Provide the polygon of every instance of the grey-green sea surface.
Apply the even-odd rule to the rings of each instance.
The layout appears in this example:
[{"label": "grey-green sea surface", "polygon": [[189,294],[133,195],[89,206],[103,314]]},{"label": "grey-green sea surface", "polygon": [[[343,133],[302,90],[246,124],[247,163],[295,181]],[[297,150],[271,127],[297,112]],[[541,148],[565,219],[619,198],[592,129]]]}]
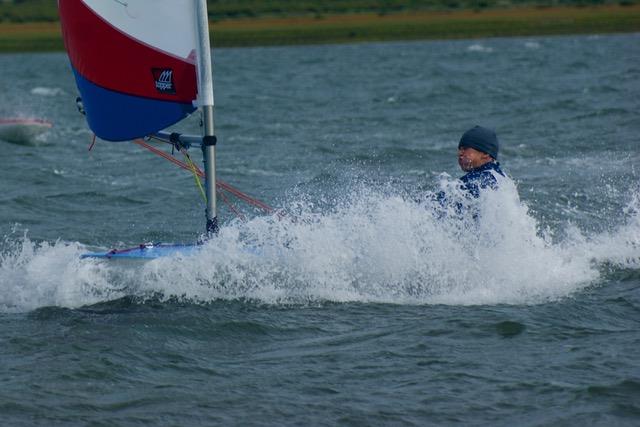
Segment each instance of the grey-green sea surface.
[{"label": "grey-green sea surface", "polygon": [[[80,259],[81,253],[153,242],[195,242],[204,228],[204,207],[191,175],[133,144],[100,141],[88,152],[92,136],[75,105],[76,89],[65,53],[0,55],[0,117],[36,117],[51,121],[55,127],[27,145],[0,141],[0,416],[4,426],[395,425],[559,425],[634,426],[640,422],[640,34],[610,36],[527,38],[213,50],[219,177],[286,213],[269,216],[240,205],[243,221],[221,202],[221,231],[198,255],[138,263]],[[459,136],[476,123],[496,129],[501,142],[500,163],[514,181],[478,200],[478,221],[434,214],[430,194],[453,186],[460,173],[455,158]],[[197,115],[176,126],[176,130],[199,133]]]}]

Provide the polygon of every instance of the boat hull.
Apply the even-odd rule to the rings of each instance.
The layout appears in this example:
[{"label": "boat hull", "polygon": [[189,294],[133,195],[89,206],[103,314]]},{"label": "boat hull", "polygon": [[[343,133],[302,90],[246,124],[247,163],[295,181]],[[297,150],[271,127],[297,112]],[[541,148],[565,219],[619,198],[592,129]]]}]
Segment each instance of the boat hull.
[{"label": "boat hull", "polygon": [[52,123],[43,120],[35,119],[0,119],[0,139],[11,143],[25,145],[34,145],[37,141],[37,137],[47,131],[52,127]]},{"label": "boat hull", "polygon": [[81,255],[82,259],[90,258],[99,259],[136,259],[147,260],[168,257],[189,256],[198,253],[201,249],[203,245],[195,244],[142,244],[136,247],[118,250],[114,249],[109,251],[101,252],[94,252],[86,253]]}]

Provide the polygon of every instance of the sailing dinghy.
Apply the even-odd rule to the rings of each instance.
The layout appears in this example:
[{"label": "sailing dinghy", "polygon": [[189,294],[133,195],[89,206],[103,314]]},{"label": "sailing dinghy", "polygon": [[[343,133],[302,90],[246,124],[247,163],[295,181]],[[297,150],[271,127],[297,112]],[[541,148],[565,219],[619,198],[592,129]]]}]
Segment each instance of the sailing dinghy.
[{"label": "sailing dinghy", "polygon": [[0,118],[0,139],[12,143],[26,145],[35,145],[37,141],[37,137],[52,128],[52,123],[45,120],[34,118]]},{"label": "sailing dinghy", "polygon": [[[192,146],[200,146],[203,153],[204,173],[192,163],[180,165],[204,176],[204,191],[207,236],[214,235],[218,229],[216,188],[221,187],[241,197],[250,198],[224,183],[216,181],[215,160],[216,138],[214,131],[214,102],[208,18],[206,0],[58,0],[63,37],[82,102],[82,111],[90,128],[99,139],[110,141],[133,141],[163,155],[140,139],[151,137],[168,143],[181,152]],[[143,244],[138,247],[86,254],[82,257],[103,258],[153,258],[193,253],[199,249],[199,245]],[[162,132],[165,128],[181,121],[198,109],[202,115],[203,135],[193,136]]]}]

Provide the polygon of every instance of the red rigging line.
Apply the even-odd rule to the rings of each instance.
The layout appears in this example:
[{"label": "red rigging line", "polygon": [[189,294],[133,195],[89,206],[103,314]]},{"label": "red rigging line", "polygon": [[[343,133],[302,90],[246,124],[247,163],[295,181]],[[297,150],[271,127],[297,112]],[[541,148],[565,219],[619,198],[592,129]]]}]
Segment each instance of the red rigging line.
[{"label": "red rigging line", "polygon": [[223,192],[219,192],[219,194],[224,203],[228,204],[227,205],[234,214],[244,222],[245,218],[242,214],[231,202],[226,196]]},{"label": "red rigging line", "polygon": [[[140,139],[135,139],[134,143],[141,146],[173,163],[182,168],[193,172],[202,179],[205,173],[201,170],[193,163],[193,167],[169,154],[152,146]],[[238,198],[253,206],[257,207],[268,213],[272,213],[274,209],[262,202],[244,193],[225,182],[220,180],[217,180],[216,186],[218,190],[224,190],[232,194]],[[229,206],[232,211],[242,218],[242,216],[237,210],[228,200],[223,193],[219,191],[223,199]],[[185,153],[184,149],[180,150]]]}]

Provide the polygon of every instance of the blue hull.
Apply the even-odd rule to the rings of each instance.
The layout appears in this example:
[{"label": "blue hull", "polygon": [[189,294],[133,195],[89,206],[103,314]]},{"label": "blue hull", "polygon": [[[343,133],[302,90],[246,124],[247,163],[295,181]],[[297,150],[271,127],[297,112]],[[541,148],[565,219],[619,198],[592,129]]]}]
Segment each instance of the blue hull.
[{"label": "blue hull", "polygon": [[142,244],[137,247],[119,250],[114,250],[103,252],[86,253],[81,255],[81,258],[131,259],[154,259],[164,257],[172,257],[180,255],[192,255],[200,251],[202,246],[198,244]]}]

